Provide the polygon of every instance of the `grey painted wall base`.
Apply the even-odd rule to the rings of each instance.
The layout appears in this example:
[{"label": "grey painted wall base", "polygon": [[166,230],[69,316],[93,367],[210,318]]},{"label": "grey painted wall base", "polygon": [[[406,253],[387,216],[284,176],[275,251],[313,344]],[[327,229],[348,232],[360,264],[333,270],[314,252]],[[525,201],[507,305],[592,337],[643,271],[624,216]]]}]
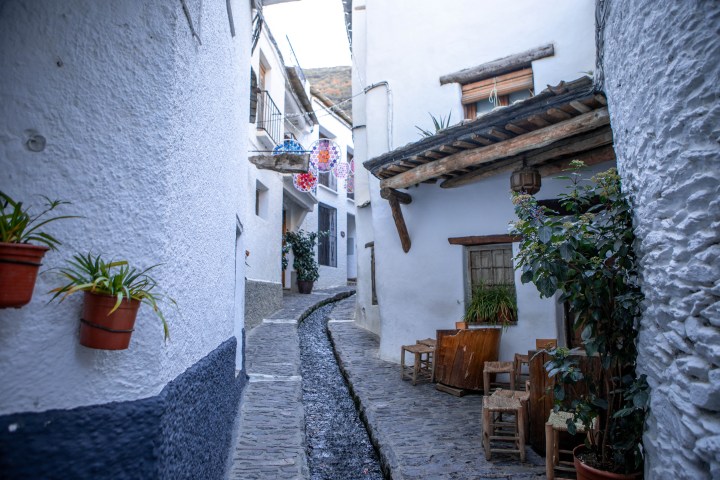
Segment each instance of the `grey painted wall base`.
[{"label": "grey painted wall base", "polygon": [[13,414],[0,417],[0,479],[28,479],[32,478],[55,479],[179,479],[184,478],[221,479],[224,475],[234,421],[240,397],[246,378],[244,374],[235,377],[236,338],[232,337],[171,382],[157,396],[130,402],[116,402],[66,410]]},{"label": "grey painted wall base", "polygon": [[283,289],[280,283],[265,282],[253,280],[246,280],[245,291],[245,329],[249,330],[258,325],[272,313],[282,308],[283,304]]}]

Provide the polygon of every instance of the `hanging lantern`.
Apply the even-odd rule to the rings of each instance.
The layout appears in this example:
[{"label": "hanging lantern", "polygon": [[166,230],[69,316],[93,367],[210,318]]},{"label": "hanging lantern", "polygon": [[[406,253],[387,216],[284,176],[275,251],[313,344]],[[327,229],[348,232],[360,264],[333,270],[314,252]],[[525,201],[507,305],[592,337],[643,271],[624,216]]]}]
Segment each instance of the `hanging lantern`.
[{"label": "hanging lantern", "polygon": [[511,176],[511,189],[515,192],[524,192],[533,195],[539,191],[541,187],[541,175],[537,169],[530,167],[523,166],[523,167],[513,172]]},{"label": "hanging lantern", "polygon": [[329,139],[319,139],[312,144],[310,152],[310,163],[321,172],[330,172],[332,169],[341,157],[340,149],[336,143]]},{"label": "hanging lantern", "polygon": [[348,175],[349,171],[349,167],[347,163],[337,163],[333,169],[332,171],[336,178],[341,179],[346,178]]},{"label": "hanging lantern", "polygon": [[317,176],[311,171],[310,172],[299,174],[293,174],[293,184],[296,189],[302,192],[310,192],[317,186],[318,180]]},{"label": "hanging lantern", "polygon": [[279,155],[283,153],[300,154],[306,153],[303,148],[296,140],[290,139],[286,139],[283,143],[279,144],[273,148],[273,155]]}]

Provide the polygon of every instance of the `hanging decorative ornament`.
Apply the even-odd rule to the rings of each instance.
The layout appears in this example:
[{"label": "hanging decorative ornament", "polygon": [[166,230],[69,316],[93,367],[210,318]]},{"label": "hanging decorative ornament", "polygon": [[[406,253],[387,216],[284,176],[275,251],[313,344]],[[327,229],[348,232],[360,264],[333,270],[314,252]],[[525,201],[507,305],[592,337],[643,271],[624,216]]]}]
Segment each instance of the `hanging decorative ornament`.
[{"label": "hanging decorative ornament", "polygon": [[273,151],[273,155],[279,155],[283,153],[301,154],[305,153],[304,148],[296,140],[288,139],[274,147]]},{"label": "hanging decorative ornament", "polygon": [[337,178],[342,179],[347,177],[349,172],[349,165],[346,163],[337,163],[333,168],[332,172]]},{"label": "hanging decorative ornament", "polygon": [[316,186],[318,181],[317,175],[310,171],[309,172],[300,174],[293,174],[293,184],[296,189],[302,192],[309,192],[313,190]]},{"label": "hanging decorative ornament", "polygon": [[310,151],[310,163],[314,166],[321,172],[327,172],[331,170],[339,160],[341,156],[340,149],[336,143],[329,139],[319,139],[312,144]]},{"label": "hanging decorative ornament", "polygon": [[354,175],[352,172],[347,176],[346,183],[346,190],[348,194],[350,194],[354,193]]}]

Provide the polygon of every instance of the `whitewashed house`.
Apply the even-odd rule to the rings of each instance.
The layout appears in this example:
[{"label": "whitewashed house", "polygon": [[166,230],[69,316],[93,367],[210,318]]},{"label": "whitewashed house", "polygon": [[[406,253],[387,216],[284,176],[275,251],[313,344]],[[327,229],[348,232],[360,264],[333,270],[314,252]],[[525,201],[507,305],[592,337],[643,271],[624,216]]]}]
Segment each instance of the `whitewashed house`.
[{"label": "whitewashed house", "polygon": [[[510,198],[510,174],[525,164],[539,168],[543,180],[537,199],[554,199],[566,184],[552,178],[571,158],[583,158],[596,169],[605,169],[615,164],[603,95],[595,95],[587,73],[595,66],[594,1],[566,1],[552,9],[533,1],[476,3],[470,0],[441,4],[427,0],[414,2],[412,8],[397,2],[368,0],[353,2],[352,32],[355,63],[353,94],[362,94],[354,103],[356,161],[370,172],[358,173],[356,198],[358,209],[359,269],[357,320],[380,336],[380,354],[383,359],[399,362],[400,346],[425,337],[435,337],[436,330],[454,328],[454,322],[462,319],[470,293],[478,278],[502,277],[514,283],[518,300],[518,321],[502,334],[500,360],[512,360],[514,354],[534,349],[536,338],[558,338],[562,344],[568,335],[562,307],[552,299],[541,299],[533,284],[522,285],[510,259],[518,246],[508,234],[508,223],[515,218]],[[438,118],[451,116],[453,126],[424,139],[416,127],[434,130],[428,112]],[[552,141],[523,141],[524,136],[547,128]],[[430,34],[416,35],[418,26],[431,26]],[[491,257],[491,265],[477,263]]]},{"label": "whitewashed house", "polygon": [[[255,192],[255,199],[246,206],[246,243],[247,255],[245,268],[246,284],[245,309],[247,326],[251,327],[261,322],[266,315],[280,308],[284,289],[296,289],[295,274],[292,268],[292,254],[289,254],[289,268],[284,272],[281,267],[282,234],[288,231],[329,232],[318,239],[317,254],[320,277],[315,284],[315,289],[347,284],[348,278],[355,278],[355,237],[354,200],[346,195],[346,181],[328,173],[320,173],[317,188],[311,192],[299,192],[293,184],[292,174],[259,168],[251,164],[244,185]],[[296,140],[307,152],[319,138],[329,138],[338,145],[344,163],[353,157],[351,119],[321,93],[311,87],[302,70],[293,57],[284,57],[268,25],[264,25],[252,54],[252,87],[255,94],[251,102],[249,155],[272,155],[272,150],[286,139]]]}]

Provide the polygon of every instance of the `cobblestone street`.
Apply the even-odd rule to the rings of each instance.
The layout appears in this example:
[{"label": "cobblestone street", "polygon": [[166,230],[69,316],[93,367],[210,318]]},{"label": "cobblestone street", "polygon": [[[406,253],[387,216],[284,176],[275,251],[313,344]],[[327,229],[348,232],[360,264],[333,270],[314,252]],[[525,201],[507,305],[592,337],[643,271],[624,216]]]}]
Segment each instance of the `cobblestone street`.
[{"label": "cobblestone street", "polygon": [[[373,441],[379,451],[386,475],[394,479],[465,479],[496,478],[519,480],[544,479],[544,460],[528,448],[526,462],[522,465],[516,456],[496,456],[490,461],[485,460],[481,444],[481,395],[470,395],[460,398],[436,391],[431,384],[412,385],[399,379],[399,365],[381,360],[377,357],[378,341],[376,336],[355,325],[353,320],[355,300],[354,295],[336,303],[329,314],[328,329],[339,360]],[[310,478],[306,451],[305,412],[302,402],[302,379],[300,373],[300,351],[297,328],[298,320],[307,316],[317,305],[346,296],[351,288],[322,291],[309,295],[286,294],[284,307],[248,333],[246,350],[249,381],[241,402],[236,439],[229,479],[263,479]]]}]

